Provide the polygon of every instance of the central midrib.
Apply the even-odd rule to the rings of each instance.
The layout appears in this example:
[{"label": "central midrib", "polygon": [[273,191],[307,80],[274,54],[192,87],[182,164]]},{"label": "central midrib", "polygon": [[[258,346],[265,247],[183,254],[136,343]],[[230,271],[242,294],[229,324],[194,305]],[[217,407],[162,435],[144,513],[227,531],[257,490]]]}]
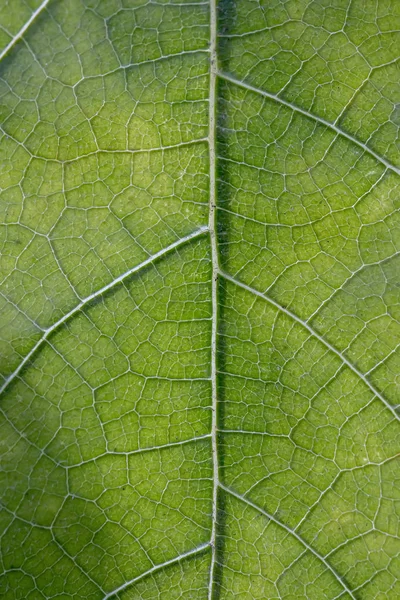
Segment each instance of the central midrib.
[{"label": "central midrib", "polygon": [[[209,204],[208,225],[211,248],[212,276],[211,288],[212,298],[211,360],[211,402],[212,414],[211,435],[213,474],[211,535],[209,544],[211,548],[211,561],[208,588],[208,600],[213,600],[216,580],[217,560],[218,495],[219,489],[223,490],[249,505],[296,537],[310,552],[318,558],[333,575],[350,597],[354,598],[352,591],[333,568],[328,561],[305,542],[298,534],[251,502],[221,483],[219,477],[218,434],[217,346],[218,324],[218,280],[221,276],[240,285],[235,279],[228,276],[220,268],[218,258],[216,211],[217,197],[216,174],[216,130],[217,108],[216,93],[218,76],[238,85],[242,84],[219,71],[218,66],[217,41],[217,0],[210,0],[210,78],[209,101],[209,129],[208,133],[209,151]],[[322,119],[316,119],[324,125],[335,129],[336,133],[343,135],[355,142],[365,151],[371,154],[388,168],[398,172],[395,167],[377,155],[366,146]],[[313,118],[311,114],[283,101],[293,109],[303,113],[307,118]],[[296,321],[300,322],[313,334],[320,338],[308,325],[295,316]],[[260,92],[259,90],[243,84],[249,91]],[[363,376],[362,378],[375,394],[375,390]],[[340,357],[354,370],[356,369],[344,359],[339,352]],[[337,354],[339,353],[329,345],[329,348]],[[274,95],[273,100],[282,101]],[[386,401],[383,402],[394,412]],[[263,295],[265,300],[271,300]]]},{"label": "central midrib", "polygon": [[211,246],[212,274],[212,318],[211,341],[211,374],[212,408],[211,442],[212,446],[213,479],[212,502],[212,518],[210,543],[211,547],[211,560],[208,590],[208,600],[212,600],[214,586],[216,566],[216,556],[218,501],[219,473],[217,426],[217,408],[218,404],[217,393],[217,346],[218,282],[219,271],[216,229],[216,84],[218,67],[217,62],[217,11],[216,0],[210,0],[210,81],[209,104],[209,214],[209,230]]}]

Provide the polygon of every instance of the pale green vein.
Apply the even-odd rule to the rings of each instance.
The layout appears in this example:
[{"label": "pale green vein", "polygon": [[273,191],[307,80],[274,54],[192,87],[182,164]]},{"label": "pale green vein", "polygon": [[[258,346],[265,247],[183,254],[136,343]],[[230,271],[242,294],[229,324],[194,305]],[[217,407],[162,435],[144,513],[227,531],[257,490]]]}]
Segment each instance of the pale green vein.
[{"label": "pale green vein", "polygon": [[332,130],[337,134],[345,138],[356,145],[365,152],[371,155],[388,169],[400,175],[400,169],[395,166],[374,151],[365,144],[350,134],[341,129],[336,125],[290,102],[285,100],[279,96],[253,86],[243,81],[238,80],[227,73],[219,72],[218,76],[222,79],[249,91],[258,94],[271,100],[275,101],[308,118],[315,121],[324,126]]},{"label": "pale green vein", "polygon": [[6,389],[45,341],[52,333],[92,301],[98,298],[134,274],[154,263],[158,259],[164,256],[175,249],[196,238],[208,230],[208,226],[203,226],[198,229],[173,243],[154,254],[150,256],[145,260],[122,274],[109,283],[90,295],[81,300],[81,302],[55,323],[44,331],[43,335],[24,358],[15,370],[6,380],[0,388],[0,394]]},{"label": "pale green vein", "polygon": [[325,558],[304,540],[301,536],[279,520],[256,504],[223,484],[219,486],[227,493],[249,506],[263,515],[278,526],[284,529],[289,534],[296,538],[302,545],[304,547],[318,559],[322,562],[353,600],[356,600],[356,598],[351,590],[346,583]]},{"label": "pale green vein", "polygon": [[171,150],[189,147],[208,141],[207,137],[193,139],[186,142],[182,142],[175,144],[142,149],[129,149],[129,148],[109,150],[105,148],[97,148],[96,150],[82,154],[74,158],[64,160],[57,158],[48,158],[44,159],[41,155],[33,153],[26,147],[25,143],[20,141],[5,131],[0,122],[0,130],[6,138],[10,138],[14,143],[22,148],[32,158],[41,160],[45,160],[50,163],[54,162],[63,165],[81,161],[83,159],[101,154],[120,155],[142,155],[148,153],[166,152]]},{"label": "pale green vein", "polygon": [[152,574],[166,567],[180,562],[180,561],[200,553],[206,549],[210,546],[210,542],[208,542],[201,545],[196,548],[186,552],[174,558],[164,562],[151,568],[147,571],[140,575],[126,582],[111,592],[107,593],[102,600],[107,600],[122,591],[139,581]]},{"label": "pale green vein", "polygon": [[300,520],[295,527],[295,531],[300,530],[305,521],[309,518],[315,508],[320,505],[321,501],[330,491],[334,490],[334,488],[337,483],[341,478],[341,477],[347,473],[352,473],[363,470],[369,467],[378,467],[380,468],[394,460],[398,460],[400,458],[400,454],[396,454],[380,462],[368,461],[361,465],[357,465],[349,468],[342,468],[337,474],[331,482],[320,494],[316,501],[309,507],[307,511]]},{"label": "pale green vein", "polygon": [[317,339],[328,349],[341,359],[342,362],[365,383],[375,396],[379,398],[382,402],[390,411],[392,413],[396,420],[400,421],[400,417],[396,412],[394,408],[366,377],[362,372],[357,369],[342,353],[327,341],[310,326],[309,323],[304,321],[294,313],[284,307],[268,296],[246,284],[236,279],[222,270],[220,273],[223,278],[253,294],[263,299],[307,329],[310,334]]},{"label": "pale green vein", "polygon": [[174,442],[171,442],[157,446],[145,447],[130,451],[107,451],[94,457],[69,466],[65,466],[66,469],[70,470],[81,467],[83,465],[92,463],[108,456],[127,456],[125,457],[156,451],[160,451],[175,447],[180,447],[201,441],[211,438],[211,433],[210,433],[199,436]]},{"label": "pale green vein", "polygon": [[44,0],[40,6],[33,12],[30,18],[20,30],[16,35],[9,43],[0,54],[0,62],[4,57],[15,45],[19,41],[30,26],[45,8],[49,4],[50,0]]},{"label": "pale green vein", "polygon": [[217,365],[217,342],[218,294],[218,274],[219,270],[218,257],[216,211],[216,139],[217,71],[218,67],[217,46],[217,0],[210,0],[210,81],[209,104],[209,157],[210,179],[209,214],[209,224],[212,264],[212,317],[211,344],[211,374],[212,396],[212,422],[211,426],[212,438],[213,483],[212,506],[212,519],[210,543],[212,551],[208,589],[208,600],[212,600],[213,595],[217,558],[216,554],[217,534],[219,467],[217,422],[218,400]]},{"label": "pale green vein", "polygon": [[[142,66],[143,65],[153,64],[171,59],[199,54],[209,54],[210,51],[209,48],[200,48],[193,50],[187,50],[180,52],[169,54],[163,55],[153,59],[149,59],[130,63],[122,64],[115,68],[100,75],[84,75],[78,82],[73,85],[74,88],[82,82],[92,79],[97,79],[111,75],[120,71]],[[153,1],[151,4],[154,5]]]}]

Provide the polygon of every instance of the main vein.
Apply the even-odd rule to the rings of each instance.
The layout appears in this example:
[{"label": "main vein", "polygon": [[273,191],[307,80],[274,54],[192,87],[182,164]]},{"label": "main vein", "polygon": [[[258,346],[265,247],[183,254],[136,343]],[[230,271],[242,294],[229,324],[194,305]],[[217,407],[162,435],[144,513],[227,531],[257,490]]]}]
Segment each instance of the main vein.
[{"label": "main vein", "polygon": [[208,600],[212,600],[216,565],[217,512],[217,505],[219,481],[218,472],[217,407],[217,317],[218,313],[217,300],[218,272],[219,274],[216,228],[216,92],[217,70],[217,13],[216,0],[210,0],[210,82],[209,105],[209,164],[210,174],[209,213],[209,226],[211,245],[212,269],[212,321],[211,344],[211,374],[212,396],[212,438],[213,484],[211,545],[212,553],[208,594]]}]

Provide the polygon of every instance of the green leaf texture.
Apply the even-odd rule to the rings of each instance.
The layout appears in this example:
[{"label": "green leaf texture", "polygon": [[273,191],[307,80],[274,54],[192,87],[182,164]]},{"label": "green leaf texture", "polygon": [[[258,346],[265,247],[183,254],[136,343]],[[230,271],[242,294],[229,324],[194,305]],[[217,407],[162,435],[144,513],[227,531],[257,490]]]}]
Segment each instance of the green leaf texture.
[{"label": "green leaf texture", "polygon": [[0,264],[1,380],[0,417],[1,488],[0,539],[0,598],[7,600],[335,600],[398,600],[400,596],[400,429],[398,412],[400,377],[400,136],[400,2],[396,0],[218,0],[17,0],[0,0]]}]

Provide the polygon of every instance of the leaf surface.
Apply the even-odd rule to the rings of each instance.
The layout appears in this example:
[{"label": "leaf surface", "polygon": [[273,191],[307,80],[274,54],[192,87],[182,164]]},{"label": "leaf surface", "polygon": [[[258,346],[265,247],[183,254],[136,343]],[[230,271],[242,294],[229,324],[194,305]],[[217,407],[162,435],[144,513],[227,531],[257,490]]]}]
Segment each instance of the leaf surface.
[{"label": "leaf surface", "polygon": [[1,395],[0,402],[1,501],[0,528],[0,595],[7,600],[73,599],[320,600],[396,600],[400,595],[400,461],[399,391],[400,355],[399,80],[400,4],[394,0],[219,0],[154,0],[0,0],[1,221],[0,260]]}]

